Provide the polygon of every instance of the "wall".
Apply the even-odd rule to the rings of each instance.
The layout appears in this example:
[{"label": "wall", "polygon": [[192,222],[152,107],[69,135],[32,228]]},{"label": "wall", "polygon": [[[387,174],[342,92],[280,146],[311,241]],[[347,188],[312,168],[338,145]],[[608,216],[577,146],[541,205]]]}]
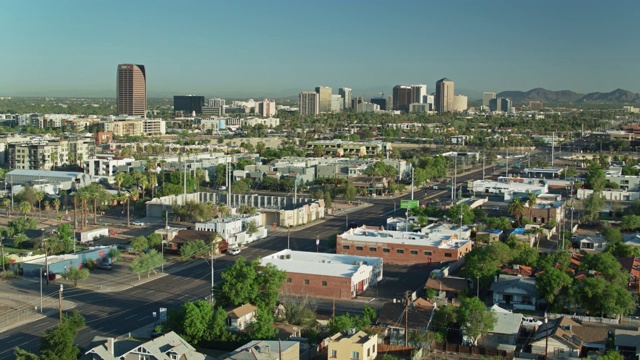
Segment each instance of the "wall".
[{"label": "wall", "polygon": [[[425,264],[445,262],[452,262],[461,258],[472,249],[471,241],[457,249],[442,249],[432,246],[424,246],[407,244],[377,243],[371,242],[371,243],[346,240],[339,236],[337,238],[336,253],[363,256],[382,257],[385,264],[395,264],[406,265]],[[389,249],[389,252],[384,252],[383,249]],[[451,257],[446,257],[445,254],[451,254]],[[403,253],[398,253],[398,250],[403,250]],[[412,254],[411,251],[416,251],[416,254]],[[430,251],[430,255],[424,253]],[[345,244],[349,249],[344,248]],[[362,250],[357,249],[362,246]]]},{"label": "wall", "polygon": [[[292,273],[288,273],[284,284],[281,290],[282,294],[301,295],[306,295],[327,298],[348,299],[352,299],[351,284],[351,278],[343,277],[334,277],[321,275]],[[327,285],[323,286],[321,281],[326,281]],[[309,280],[309,284],[304,283],[304,279]]]}]

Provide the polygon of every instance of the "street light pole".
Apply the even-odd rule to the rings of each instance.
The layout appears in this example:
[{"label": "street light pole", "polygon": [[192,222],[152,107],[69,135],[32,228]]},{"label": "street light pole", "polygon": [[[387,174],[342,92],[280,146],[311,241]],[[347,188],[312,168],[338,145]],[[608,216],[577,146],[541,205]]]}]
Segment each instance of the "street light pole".
[{"label": "street light pole", "polygon": [[64,285],[60,284],[59,293],[59,321],[62,322],[62,302],[63,286]]},{"label": "street light pole", "polygon": [[316,240],[316,244],[317,250],[316,252],[319,252],[319,244],[320,240],[319,239],[319,235]]},{"label": "street light pole", "polygon": [[43,293],[42,284],[42,280],[43,272],[41,267],[39,272],[40,274],[40,312],[43,313],[43,308],[42,310],[43,304]]},{"label": "street light pole", "polygon": [[6,281],[5,269],[4,254],[4,247],[2,241],[3,240],[0,236],[0,260],[2,263],[2,275],[3,281]]},{"label": "street light pole", "polygon": [[161,265],[161,272],[164,273],[164,240],[162,240],[161,243],[162,264]]},{"label": "street light pole", "polygon": [[214,300],[214,294],[215,280],[214,275],[215,277],[214,258],[214,242],[212,242],[211,257],[211,289],[210,300],[213,304]]},{"label": "street light pole", "polygon": [[291,250],[290,249],[290,228],[289,226],[287,233],[287,249]]}]

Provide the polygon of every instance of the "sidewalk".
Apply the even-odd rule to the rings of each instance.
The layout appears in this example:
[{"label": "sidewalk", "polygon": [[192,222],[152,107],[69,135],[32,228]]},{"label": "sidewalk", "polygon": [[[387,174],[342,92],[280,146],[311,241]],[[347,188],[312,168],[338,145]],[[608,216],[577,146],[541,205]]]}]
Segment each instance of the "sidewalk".
[{"label": "sidewalk", "polygon": [[[42,310],[40,306],[41,301],[40,296],[19,294],[19,295],[3,292],[0,296],[0,333],[47,317],[58,318],[58,297],[55,298],[47,296],[42,298]],[[78,306],[74,301],[66,300],[63,295],[62,307],[63,311],[68,311]]]}]

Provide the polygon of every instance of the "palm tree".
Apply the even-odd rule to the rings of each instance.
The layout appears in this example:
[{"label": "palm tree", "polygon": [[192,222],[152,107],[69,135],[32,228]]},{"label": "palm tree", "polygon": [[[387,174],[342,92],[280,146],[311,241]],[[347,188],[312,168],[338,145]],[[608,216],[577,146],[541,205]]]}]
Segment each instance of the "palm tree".
[{"label": "palm tree", "polygon": [[80,202],[81,202],[81,224],[79,228],[84,229],[87,222],[87,216],[86,211],[88,207],[87,204],[92,198],[92,195],[88,187],[86,187],[78,191],[78,193]]},{"label": "palm tree", "polygon": [[5,198],[2,200],[2,204],[7,210],[7,217],[11,216],[10,215],[11,199],[7,198]]},{"label": "palm tree", "polygon": [[509,213],[514,216],[518,225],[519,227],[520,225],[521,218],[524,213],[525,213],[525,209],[523,204],[520,198],[516,198],[509,204],[508,209]]},{"label": "palm tree", "polygon": [[537,203],[537,195],[534,193],[529,193],[527,197],[527,201],[529,209],[529,219],[532,220],[532,212],[533,208]]},{"label": "palm tree", "polygon": [[118,190],[119,193],[121,189],[121,185],[125,178],[125,173],[121,172],[117,172],[114,178],[114,179],[117,184]]},{"label": "palm tree", "polygon": [[21,201],[19,205],[19,211],[24,214],[24,218],[26,219],[27,218],[27,214],[31,212],[32,205],[29,202],[25,201]]},{"label": "palm tree", "polygon": [[44,209],[47,214],[47,219],[51,218],[49,217],[50,203],[48,200],[47,201],[46,199],[43,203]]},{"label": "palm tree", "polygon": [[146,189],[149,183],[148,180],[147,176],[143,176],[140,180],[141,195],[140,198],[143,199],[144,199]]},{"label": "palm tree", "polygon": [[54,198],[51,203],[56,212],[57,215],[61,204],[59,199],[58,198]]},{"label": "palm tree", "polygon": [[38,207],[39,217],[41,217],[41,203],[45,196],[45,193],[42,191],[36,191],[34,195],[35,195],[35,198],[38,203]]},{"label": "palm tree", "polygon": [[162,182],[162,187],[164,191],[165,176],[164,171],[164,170],[166,166],[167,161],[163,159],[163,160],[160,161],[161,174]]},{"label": "palm tree", "polygon": [[151,196],[152,200],[154,197],[154,193],[156,185],[157,187],[158,182],[156,173],[150,173],[148,177],[148,184],[151,191]]}]

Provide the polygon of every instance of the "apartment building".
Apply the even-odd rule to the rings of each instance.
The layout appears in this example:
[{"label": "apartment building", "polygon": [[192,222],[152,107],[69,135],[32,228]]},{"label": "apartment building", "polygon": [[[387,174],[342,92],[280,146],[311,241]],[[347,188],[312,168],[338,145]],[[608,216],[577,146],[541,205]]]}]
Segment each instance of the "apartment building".
[{"label": "apartment building", "polygon": [[68,165],[73,165],[82,163],[83,159],[92,158],[95,154],[95,141],[94,137],[74,136],[64,138],[33,137],[26,141],[9,143],[6,145],[5,158],[5,163],[12,169],[50,170],[57,166]]}]

